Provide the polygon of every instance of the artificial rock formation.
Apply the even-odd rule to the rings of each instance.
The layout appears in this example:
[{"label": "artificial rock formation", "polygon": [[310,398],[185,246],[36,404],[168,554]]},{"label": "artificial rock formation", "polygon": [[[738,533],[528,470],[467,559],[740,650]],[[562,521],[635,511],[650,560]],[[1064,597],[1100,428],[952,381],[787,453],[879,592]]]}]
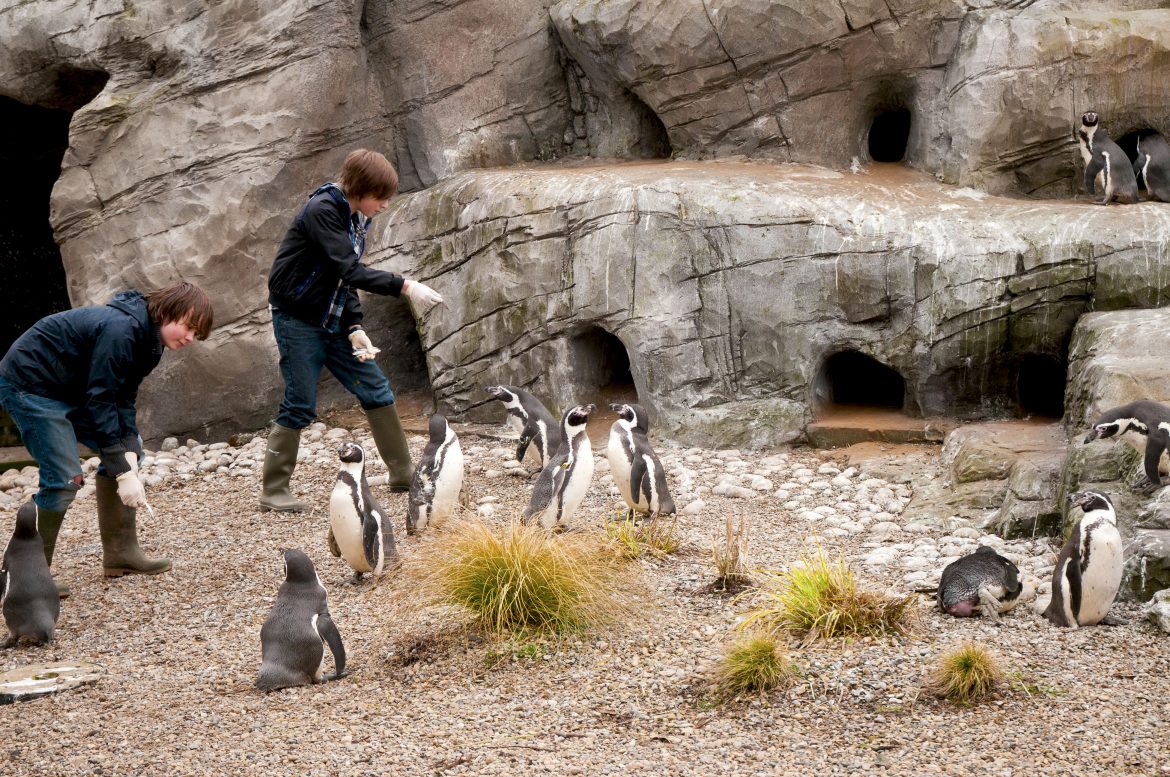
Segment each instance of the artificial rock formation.
[{"label": "artificial rock formation", "polygon": [[[984,194],[1068,196],[1080,188],[1073,130],[1082,110],[1096,108],[1115,137],[1140,129],[1164,130],[1170,38],[1162,18],[1168,2],[1113,0],[1088,11],[1072,0],[738,0],[717,4],[696,0],[431,0],[167,2],[160,0],[0,0],[0,94],[30,106],[71,112],[67,152],[52,197],[52,219],[73,305],[101,302],[128,285],[149,291],[182,276],[211,290],[220,324],[210,342],[169,357],[143,388],[141,406],[146,435],[216,433],[267,420],[277,403],[280,385],[266,307],[265,276],[276,244],[306,194],[335,173],[347,150],[361,145],[384,150],[399,167],[406,192],[373,230],[371,262],[433,282],[450,301],[416,326],[401,301],[369,300],[368,312],[386,370],[434,386],[441,410],[478,418],[483,382],[524,382],[558,405],[597,387],[622,359],[659,429],[705,441],[762,444],[796,438],[824,395],[823,361],[834,352],[853,349],[899,371],[910,412],[970,416],[1017,412],[1022,373],[1063,370],[1069,331],[1083,311],[1166,304],[1166,205],[1095,209],[1080,202],[1023,202]],[[901,160],[922,172],[865,168],[873,158]],[[652,164],[636,160],[670,155],[692,161]]]}]

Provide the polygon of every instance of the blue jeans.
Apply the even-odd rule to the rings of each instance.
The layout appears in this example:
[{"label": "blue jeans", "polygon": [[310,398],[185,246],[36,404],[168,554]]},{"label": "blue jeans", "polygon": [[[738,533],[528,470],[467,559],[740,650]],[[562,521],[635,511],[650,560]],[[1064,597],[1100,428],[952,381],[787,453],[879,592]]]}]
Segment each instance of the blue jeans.
[{"label": "blue jeans", "polygon": [[[39,507],[49,511],[66,512],[83,482],[78,446],[79,442],[95,450],[99,449],[92,430],[82,417],[79,407],[70,403],[25,392],[0,377],[0,402],[20,429],[24,445],[39,465],[39,490],[33,499]],[[106,474],[105,466],[99,466],[98,474]]]},{"label": "blue jeans", "polygon": [[393,404],[395,400],[389,382],[374,360],[359,362],[354,356],[346,332],[330,333],[320,326],[307,323],[274,308],[272,314],[274,333],[280,356],[279,365],[285,387],[276,422],[285,428],[302,429],[316,419],[317,387],[323,368],[328,368],[341,384],[358,399],[363,409],[369,410]]}]

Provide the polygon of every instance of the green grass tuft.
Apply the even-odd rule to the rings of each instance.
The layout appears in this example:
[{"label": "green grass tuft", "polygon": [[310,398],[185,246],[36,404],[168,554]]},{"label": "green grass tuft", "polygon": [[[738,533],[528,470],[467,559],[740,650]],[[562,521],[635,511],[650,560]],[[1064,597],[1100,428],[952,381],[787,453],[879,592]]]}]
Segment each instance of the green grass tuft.
[{"label": "green grass tuft", "polygon": [[681,540],[676,519],[661,517],[646,521],[639,522],[628,517],[622,517],[605,520],[605,533],[619,557],[632,560],[645,555],[663,558],[678,551],[681,546]]},{"label": "green grass tuft", "polygon": [[739,628],[758,628],[773,634],[784,631],[802,634],[806,645],[816,640],[853,636],[879,636],[908,633],[910,612],[914,601],[914,596],[901,598],[860,590],[854,577],[842,557],[830,563],[819,549],[814,557],[802,554],[799,561],[786,572],[765,571],[758,574],[758,599],[761,603],[749,611]]},{"label": "green grass tuft", "polygon": [[960,704],[967,705],[982,698],[992,691],[996,685],[1004,680],[1005,675],[993,653],[987,649],[973,642],[968,642],[943,654],[932,670],[926,682],[927,689],[934,694]]},{"label": "green grass tuft", "polygon": [[753,693],[764,694],[769,690],[790,685],[797,674],[795,667],[782,647],[773,635],[754,633],[740,639],[729,648],[719,666],[714,686],[717,697],[724,700],[734,699]]},{"label": "green grass tuft", "polygon": [[470,610],[485,629],[496,634],[567,633],[587,630],[624,617],[633,611],[633,591],[628,572],[608,547],[586,533],[551,534],[538,526],[525,526],[515,523],[496,531],[480,522],[459,523],[420,552],[419,596],[426,602],[454,605]]}]

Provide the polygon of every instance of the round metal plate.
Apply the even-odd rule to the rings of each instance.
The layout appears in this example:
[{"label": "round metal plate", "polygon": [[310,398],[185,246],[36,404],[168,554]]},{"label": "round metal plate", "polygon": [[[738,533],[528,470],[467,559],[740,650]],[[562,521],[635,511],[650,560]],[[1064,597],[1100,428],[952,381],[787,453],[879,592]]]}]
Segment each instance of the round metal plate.
[{"label": "round metal plate", "polygon": [[62,662],[50,664],[37,664],[20,667],[0,674],[0,704],[7,704],[52,694],[78,687],[83,684],[94,683],[105,674],[104,668],[96,664],[81,662]]}]

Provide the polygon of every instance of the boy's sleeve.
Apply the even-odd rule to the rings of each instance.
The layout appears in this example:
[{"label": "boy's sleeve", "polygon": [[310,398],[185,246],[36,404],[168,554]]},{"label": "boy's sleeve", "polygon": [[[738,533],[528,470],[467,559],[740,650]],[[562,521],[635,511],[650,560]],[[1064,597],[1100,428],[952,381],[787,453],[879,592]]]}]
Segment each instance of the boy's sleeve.
[{"label": "boy's sleeve", "polygon": [[[91,418],[99,454],[107,472],[113,478],[131,469],[124,455],[128,449],[125,440],[131,434],[124,429],[123,418],[126,412],[133,416],[133,406],[126,408],[120,398],[125,380],[133,373],[133,336],[123,327],[105,325],[97,333],[91,360],[88,384],[86,390],[86,409]],[[132,435],[137,443],[137,430],[135,425]]]},{"label": "boy's sleeve", "polygon": [[[362,264],[352,245],[346,225],[341,215],[331,202],[323,199],[310,205],[306,210],[303,223],[310,238],[320,246],[345,283],[355,288],[379,295],[400,296],[405,278],[395,273],[377,270]],[[350,309],[347,301],[346,308],[347,316]]]}]

